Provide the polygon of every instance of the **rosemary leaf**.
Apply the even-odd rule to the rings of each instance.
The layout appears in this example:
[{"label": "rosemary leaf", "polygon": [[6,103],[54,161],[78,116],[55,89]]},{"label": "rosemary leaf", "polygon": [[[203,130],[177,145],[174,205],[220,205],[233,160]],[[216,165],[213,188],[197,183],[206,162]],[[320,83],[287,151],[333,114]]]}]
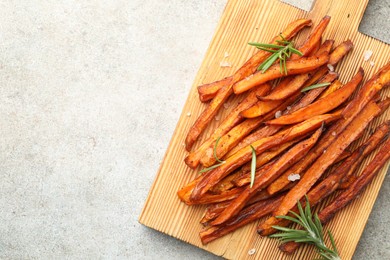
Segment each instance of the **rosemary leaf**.
[{"label": "rosemary leaf", "polygon": [[323,87],[328,86],[332,83],[326,82],[324,83],[320,83],[309,86],[302,89],[301,92],[306,92],[306,91],[314,89]]}]

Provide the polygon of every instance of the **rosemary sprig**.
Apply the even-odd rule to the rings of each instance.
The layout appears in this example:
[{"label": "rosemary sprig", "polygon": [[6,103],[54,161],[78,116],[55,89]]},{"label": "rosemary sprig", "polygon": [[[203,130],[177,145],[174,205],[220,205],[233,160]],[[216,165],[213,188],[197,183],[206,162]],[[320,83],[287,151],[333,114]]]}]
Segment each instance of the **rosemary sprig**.
[{"label": "rosemary sprig", "polygon": [[320,83],[309,86],[302,89],[301,92],[305,92],[313,89],[320,88],[322,87],[331,85],[331,83],[327,82],[323,83]]},{"label": "rosemary sprig", "polygon": [[256,155],[256,151],[252,145],[250,145],[250,146],[252,150],[252,154],[251,169],[251,176],[250,183],[250,187],[251,189],[253,185],[255,180],[256,170],[256,161],[257,159]]},{"label": "rosemary sprig", "polygon": [[221,138],[222,137],[218,137],[215,144],[213,152],[214,158],[215,158],[218,163],[219,161],[219,163],[203,169],[198,173],[203,173],[209,171],[218,167],[225,163],[225,161],[219,159],[217,156],[216,150],[219,142]]},{"label": "rosemary sprig", "polygon": [[323,228],[317,214],[313,216],[307,196],[306,197],[306,205],[304,210],[301,204],[298,200],[298,205],[299,215],[291,210],[290,213],[295,217],[287,216],[276,216],[279,218],[289,220],[303,227],[303,230],[299,230],[277,226],[272,227],[276,229],[284,232],[271,235],[270,237],[278,238],[284,242],[294,241],[298,243],[307,243],[312,244],[316,247],[319,254],[321,255],[322,259],[329,260],[339,260],[341,259],[339,255],[332,235],[330,231],[327,231],[332,245],[332,249],[326,246],[324,241]]},{"label": "rosemary sprig", "polygon": [[304,55],[300,51],[294,48],[293,42],[288,41],[281,35],[279,36],[283,39],[275,41],[281,45],[273,44],[268,44],[253,42],[248,42],[249,45],[257,47],[258,49],[272,53],[272,55],[265,60],[258,68],[263,73],[270,68],[277,59],[279,59],[280,67],[281,72],[287,75],[286,59],[290,57],[294,53],[300,56]]}]

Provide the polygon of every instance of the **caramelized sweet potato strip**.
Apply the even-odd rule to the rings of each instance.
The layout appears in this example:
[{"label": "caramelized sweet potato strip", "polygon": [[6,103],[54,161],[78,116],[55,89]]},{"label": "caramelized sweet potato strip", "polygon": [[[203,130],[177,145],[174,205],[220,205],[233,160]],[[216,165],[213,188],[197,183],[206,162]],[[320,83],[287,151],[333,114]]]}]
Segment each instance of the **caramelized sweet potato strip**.
[{"label": "caramelized sweet potato strip", "polygon": [[[255,73],[252,77],[248,77],[238,82],[233,85],[234,93],[239,94],[244,92],[260,84],[262,84],[268,81],[286,76],[285,72],[280,70],[280,64],[274,64],[266,71],[264,73],[260,71]],[[313,70],[327,63],[329,59],[329,54],[325,52],[318,55],[313,56],[309,57],[304,57],[296,60],[292,60],[286,61],[286,67],[287,75],[293,75],[305,73]]]},{"label": "caramelized sweet potato strip", "polygon": [[363,86],[359,92],[357,97],[344,109],[343,116],[345,118],[349,118],[354,116],[356,112],[361,110],[380,90],[390,84],[390,62],[388,64],[381,68],[381,70],[377,73]]},{"label": "caramelized sweet potato strip", "polygon": [[[264,51],[260,50],[245,63],[233,76],[231,83],[223,87],[218,91],[216,95],[207,107],[202,113],[191,128],[188,133],[185,142],[187,151],[190,151],[193,145],[203,131],[204,131],[208,124],[216,114],[220,108],[233,92],[232,88],[234,83],[244,78],[256,71],[258,65],[268,57],[271,53]],[[286,39],[291,39],[298,32],[303,28],[309,25],[311,25],[311,21],[306,19],[299,19],[289,24],[285,30],[280,34]],[[278,44],[277,40],[282,40],[281,36],[277,35],[271,43],[274,44]]]},{"label": "caramelized sweet potato strip", "polygon": [[190,205],[208,204],[221,202],[225,201],[229,201],[236,198],[236,197],[240,195],[245,187],[238,187],[240,188],[235,188],[225,191],[220,194],[213,194],[208,192],[201,197],[200,199],[196,200],[192,200],[188,203],[185,204]]},{"label": "caramelized sweet potato strip", "polygon": [[218,138],[222,136],[229,131],[229,130],[242,121],[242,117],[239,116],[240,112],[250,107],[258,101],[257,97],[265,95],[270,91],[271,87],[268,83],[256,87],[253,92],[252,90],[248,95],[248,96],[235,107],[214,131],[212,135],[206,140],[202,144],[201,146],[189,154],[185,159],[185,163],[191,168],[196,168],[199,164],[200,159],[209,147],[213,148],[215,143]]},{"label": "caramelized sweet potato strip", "polygon": [[[355,140],[366,127],[381,111],[379,107],[374,103],[370,102],[357,117],[353,119],[351,123],[346,128],[329,146],[323,154],[314,162],[301,179],[288,193],[282,203],[274,213],[274,215],[285,215],[295,206],[297,201],[302,198],[322,175],[325,171],[349,145],[351,143]],[[274,225],[278,223],[278,221],[275,217],[271,217],[261,225],[261,229],[264,230],[270,229]]]},{"label": "caramelized sweet potato strip", "polygon": [[200,233],[201,240],[203,244],[206,244],[225,235],[234,231],[243,226],[264,216],[272,212],[278,205],[283,197],[282,195],[266,200],[260,201],[248,207],[243,210],[235,217],[230,220],[224,224],[219,226],[212,226],[205,230]]},{"label": "caramelized sweet potato strip", "polygon": [[343,87],[343,85],[339,80],[335,80],[330,86],[326,88],[324,92],[322,93],[321,94],[318,98],[319,99],[325,98],[326,97],[332,93],[338,90],[342,87]]},{"label": "caramelized sweet potato strip", "polygon": [[[273,136],[261,139],[253,143],[252,145],[256,151],[256,154],[260,154],[266,150],[289,141],[295,138],[306,134],[316,129],[324,122],[328,122],[333,121],[339,118],[341,114],[338,113],[334,114],[327,114],[314,117],[299,124],[293,126]],[[251,147],[245,147],[234,155],[226,159],[224,164],[211,171],[207,172],[206,176],[198,183],[196,185],[191,195],[191,200],[195,201],[201,198],[209,189],[215,185],[222,179],[230,173],[250,160],[252,155],[252,151]]]},{"label": "caramelized sweet potato strip", "polygon": [[198,86],[198,90],[200,101],[205,102],[206,102],[214,98],[217,93],[221,88],[230,84],[233,78],[234,77],[230,76],[211,83],[209,83]]},{"label": "caramelized sweet potato strip", "polygon": [[322,114],[332,110],[340,105],[350,97],[357,87],[362,80],[364,73],[361,68],[356,75],[345,85],[331,94],[329,94],[327,98],[321,99],[295,112],[272,120],[267,122],[267,124],[272,124],[281,125],[292,124],[300,122],[315,115]]},{"label": "caramelized sweet potato strip", "polygon": [[225,222],[237,214],[245,205],[248,200],[252,197],[259,191],[265,187],[281,174],[285,170],[305,155],[317,141],[322,132],[322,128],[320,128],[309,138],[305,140],[300,142],[284,154],[266,171],[258,178],[256,178],[253,187],[248,187],[235,199],[229,205],[218,217],[217,219],[212,222],[212,225],[219,225]]},{"label": "caramelized sweet potato strip", "polygon": [[383,143],[381,148],[374,158],[363,171],[356,180],[348,189],[343,192],[330,204],[320,212],[319,217],[322,223],[327,223],[334,215],[338,211],[347,205],[359,195],[364,189],[373,179],[377,173],[383,166],[387,162],[390,157],[390,138]]},{"label": "caramelized sweet potato strip", "polygon": [[[307,56],[315,47],[317,42],[321,40],[322,35],[330,21],[331,17],[329,16],[324,16],[323,18],[318,25],[314,28],[312,32],[303,44],[299,47],[299,51],[304,55],[302,56]],[[296,54],[291,55],[291,59],[298,59],[300,56]]]}]

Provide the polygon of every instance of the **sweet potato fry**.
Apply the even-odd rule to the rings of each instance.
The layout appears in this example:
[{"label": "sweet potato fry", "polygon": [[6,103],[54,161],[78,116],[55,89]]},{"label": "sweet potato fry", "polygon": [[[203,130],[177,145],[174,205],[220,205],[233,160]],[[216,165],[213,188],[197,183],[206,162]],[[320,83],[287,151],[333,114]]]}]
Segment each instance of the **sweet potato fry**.
[{"label": "sweet potato fry", "polygon": [[[273,136],[264,138],[257,141],[252,144],[257,154],[259,154],[271,148],[289,141],[295,138],[306,134],[316,129],[324,122],[329,122],[340,118],[340,113],[335,114],[327,114],[311,118],[299,124],[293,126],[285,130],[280,132]],[[252,151],[251,147],[246,147],[227,159],[226,158],[225,163],[213,170],[208,172],[204,178],[198,183],[196,185],[191,195],[191,199],[195,201],[199,199],[212,187],[231,172],[250,160],[252,155]]]},{"label": "sweet potato fry", "polygon": [[343,42],[334,49],[331,54],[329,59],[328,64],[335,66],[353,47],[353,42],[352,44],[351,40],[348,40]]},{"label": "sweet potato fry", "polygon": [[381,148],[374,158],[363,171],[353,184],[346,190],[339,195],[332,203],[327,206],[320,212],[319,217],[322,223],[327,223],[334,215],[338,211],[347,205],[359,195],[364,189],[373,179],[377,173],[383,166],[387,162],[390,157],[390,138],[383,143]]},{"label": "sweet potato fry", "polygon": [[272,120],[267,122],[267,124],[273,124],[280,125],[293,124],[301,121],[311,117],[317,115],[328,112],[342,104],[345,100],[346,101],[355,90],[363,78],[364,73],[361,68],[356,75],[345,85],[339,89],[332,93],[328,95],[328,98],[319,100],[293,113]]},{"label": "sweet potato fry", "polygon": [[227,234],[234,231],[243,226],[264,216],[272,212],[277,206],[280,202],[283,197],[282,195],[266,200],[260,201],[248,207],[243,210],[235,217],[230,220],[224,224],[219,226],[212,226],[205,230],[200,233],[201,240],[204,245]]},{"label": "sweet potato fry", "polygon": [[[323,154],[314,162],[301,179],[288,193],[282,203],[274,213],[274,215],[286,215],[295,205],[297,201],[303,197],[303,195],[307,193],[312,186],[322,175],[329,166],[334,163],[337,157],[342,154],[346,147],[348,147],[365,128],[380,112],[380,108],[374,103],[370,102],[361,112],[346,128],[329,146]],[[261,225],[260,229],[265,230],[270,229],[274,225],[278,223],[278,221],[275,217],[271,217]]]},{"label": "sweet potato fry", "polygon": [[329,95],[342,87],[343,87],[343,85],[339,80],[335,80],[330,86],[326,88],[324,92],[322,93],[321,94],[318,98],[319,99],[321,99],[327,97]]},{"label": "sweet potato fry", "polygon": [[[233,76],[231,83],[223,87],[218,91],[216,95],[207,107],[202,113],[191,128],[188,133],[185,142],[187,151],[190,151],[193,145],[203,131],[204,131],[208,124],[216,114],[220,108],[233,92],[233,84],[238,81],[245,78],[250,75],[256,70],[258,65],[268,57],[271,53],[264,51],[260,50],[245,63]],[[298,32],[303,28],[309,25],[311,25],[311,21],[306,19],[299,19],[289,24],[285,30],[279,35],[275,37],[271,44],[278,44],[277,40],[282,40],[281,36],[287,39],[291,39]]]},{"label": "sweet potato fry", "polygon": [[283,103],[283,100],[270,100],[264,101],[260,100],[253,106],[249,108],[244,111],[242,111],[240,115],[245,118],[255,118],[266,114],[272,111]]},{"label": "sweet potato fry", "polygon": [[350,118],[355,116],[356,111],[360,111],[380,90],[390,84],[390,62],[388,64],[381,68],[381,70],[372,77],[360,90],[356,98],[344,109],[343,114],[343,118]]},{"label": "sweet potato fry", "polygon": [[258,101],[257,97],[262,96],[267,94],[272,87],[267,83],[255,88],[253,92],[252,90],[245,99],[236,106],[214,131],[212,135],[208,139],[203,142],[201,146],[189,154],[185,159],[185,163],[191,168],[196,168],[199,164],[201,156],[205,153],[207,149],[211,147],[213,149],[215,143],[218,138],[222,136],[229,131],[229,130],[242,121],[242,118],[239,116],[240,112],[250,107]]},{"label": "sweet potato fry", "polygon": [[317,141],[322,132],[322,128],[320,128],[309,138],[300,142],[284,154],[266,171],[259,177],[261,178],[256,178],[253,187],[248,187],[235,199],[232,202],[212,223],[212,225],[219,225],[225,222],[237,214],[245,205],[248,200],[252,197],[259,191],[265,187],[281,174],[285,170],[305,155]]},{"label": "sweet potato fry", "polygon": [[240,195],[245,187],[237,187],[239,188],[234,188],[221,193],[222,194],[213,194],[208,192],[201,197],[200,199],[196,200],[192,200],[188,203],[185,204],[190,205],[208,204],[221,202],[225,201],[229,201],[236,198],[236,197]]},{"label": "sweet potato fry", "polygon": [[[247,135],[253,130],[261,125],[264,121],[274,117],[275,112],[280,110],[284,110],[287,106],[294,102],[297,96],[292,96],[271,112],[263,116],[258,118],[248,119],[243,122],[232,129],[221,138],[216,149],[216,153],[218,158],[223,158],[227,152],[228,152],[239,142]],[[213,165],[216,161],[215,157],[211,152],[211,148],[209,148],[209,152],[206,151],[205,155],[201,159],[201,164],[206,167]],[[264,130],[264,136],[272,135],[281,128],[269,128]]]},{"label": "sweet potato fry", "polygon": [[[234,93],[239,94],[244,92],[258,85],[274,79],[280,78],[287,75],[281,70],[279,64],[274,64],[266,71],[264,73],[260,71],[255,73],[252,77],[248,77],[238,82],[233,85]],[[307,57],[301,58],[297,60],[290,60],[286,62],[286,70],[288,75],[293,75],[305,73],[313,70],[327,63],[329,59],[329,55],[325,52],[311,57]]]},{"label": "sweet potato fry", "polygon": [[[322,20],[320,22],[313,30],[313,31],[306,40],[299,48],[299,51],[304,55],[302,56],[307,56],[313,49],[318,41],[321,39],[322,35],[330,21],[331,17],[329,16],[324,16]],[[296,54],[291,55],[291,59],[298,59],[300,56]]]},{"label": "sweet potato fry", "polygon": [[232,182],[241,175],[241,171],[237,171],[229,175],[222,180],[211,189],[210,190],[211,193],[215,194],[219,194],[228,190],[234,187],[236,185]]},{"label": "sweet potato fry", "polygon": [[198,86],[198,90],[200,101],[205,102],[206,102],[214,98],[218,91],[223,87],[228,86],[231,82],[233,78],[232,76],[228,76],[230,77],[226,77],[221,80],[216,81],[211,83],[204,84],[200,86]]}]

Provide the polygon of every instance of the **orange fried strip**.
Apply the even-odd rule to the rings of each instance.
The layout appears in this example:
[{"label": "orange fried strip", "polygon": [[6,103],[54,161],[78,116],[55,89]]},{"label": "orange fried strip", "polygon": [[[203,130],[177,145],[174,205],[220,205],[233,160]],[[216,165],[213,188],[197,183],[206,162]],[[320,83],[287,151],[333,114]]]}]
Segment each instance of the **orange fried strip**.
[{"label": "orange fried strip", "polygon": [[230,84],[233,78],[234,77],[230,76],[211,83],[209,83],[198,86],[198,92],[200,100],[200,101],[205,102],[206,102],[214,98],[217,93],[221,88]]},{"label": "orange fried strip", "polygon": [[280,78],[287,75],[293,75],[305,73],[313,70],[327,63],[329,59],[328,53],[324,52],[321,54],[309,57],[304,57],[296,60],[292,60],[286,61],[286,68],[287,74],[280,70],[280,64],[274,64],[266,71],[264,73],[260,71],[255,73],[252,77],[248,77],[238,82],[233,85],[233,89],[235,94],[239,94],[244,92],[258,85],[274,79]]},{"label": "orange fried strip", "polygon": [[[295,138],[306,134],[318,128],[323,122],[336,120],[340,117],[340,113],[334,114],[327,114],[311,118],[299,124],[293,126],[273,136],[264,138],[257,141],[252,144],[258,155],[268,149],[289,141]],[[252,151],[251,147],[245,147],[234,155],[226,159],[225,163],[213,170],[208,172],[204,178],[197,183],[191,194],[191,200],[199,200],[209,189],[215,185],[222,179],[230,173],[250,160],[252,155]]]},{"label": "orange fried strip", "polygon": [[362,69],[359,69],[358,73],[346,84],[342,87],[334,92],[329,94],[327,98],[321,99],[293,113],[268,121],[267,124],[284,125],[297,123],[302,121],[313,116],[328,112],[340,105],[349,98],[363,79],[364,73]]},{"label": "orange fried strip", "polygon": [[322,128],[320,128],[309,138],[297,144],[292,148],[284,154],[266,171],[258,178],[256,178],[253,187],[248,187],[234,200],[229,205],[211,224],[214,225],[219,225],[225,222],[237,214],[245,205],[245,203],[259,191],[265,187],[281,174],[285,170],[305,155],[317,141],[322,132]]},{"label": "orange fried strip", "polygon": [[200,159],[209,147],[213,148],[215,143],[218,138],[222,136],[229,131],[229,130],[242,121],[242,119],[239,115],[242,111],[250,107],[258,101],[257,97],[265,95],[270,91],[271,87],[270,85],[266,83],[255,88],[253,92],[252,90],[245,99],[236,106],[214,131],[212,135],[208,139],[203,142],[201,146],[189,154],[185,159],[185,163],[191,168],[196,168],[199,164]]},{"label": "orange fried strip", "polygon": [[268,214],[272,212],[277,206],[280,202],[283,197],[282,195],[266,200],[260,201],[248,207],[243,210],[234,218],[224,224],[220,226],[212,226],[205,230],[200,233],[200,237],[203,244],[206,244],[225,235],[234,231],[243,226]]},{"label": "orange fried strip", "polygon": [[[205,110],[202,113],[191,128],[188,133],[185,142],[187,151],[190,151],[193,145],[203,131],[204,131],[208,124],[216,114],[222,105],[228,98],[233,92],[232,86],[236,82],[250,75],[256,70],[258,65],[268,57],[271,53],[264,51],[259,51],[253,56],[234,74],[232,79],[231,84],[225,86],[221,88]],[[281,35],[276,36],[271,43],[274,44],[278,44],[276,40],[282,40],[281,36],[287,39],[291,39],[298,32],[303,28],[309,25],[311,25],[311,21],[306,19],[298,19],[288,25]]]},{"label": "orange fried strip", "polygon": [[[306,40],[299,48],[299,50],[303,55],[304,56],[308,55],[315,47],[317,42],[321,40],[322,35],[330,21],[331,17],[329,16],[324,16],[322,20],[320,22],[313,30],[313,31]],[[291,55],[291,59],[298,59],[300,56],[296,54]]]},{"label": "orange fried strip", "polygon": [[[306,172],[301,180],[290,190],[281,204],[274,213],[274,215],[285,215],[295,206],[297,201],[303,197],[303,195],[307,193],[312,186],[322,175],[325,171],[349,145],[351,143],[355,140],[366,127],[381,111],[376,103],[370,102],[352,121],[340,135],[329,146],[326,150],[311,166]],[[274,217],[272,217],[261,225],[262,230],[269,229],[279,221]]]}]

